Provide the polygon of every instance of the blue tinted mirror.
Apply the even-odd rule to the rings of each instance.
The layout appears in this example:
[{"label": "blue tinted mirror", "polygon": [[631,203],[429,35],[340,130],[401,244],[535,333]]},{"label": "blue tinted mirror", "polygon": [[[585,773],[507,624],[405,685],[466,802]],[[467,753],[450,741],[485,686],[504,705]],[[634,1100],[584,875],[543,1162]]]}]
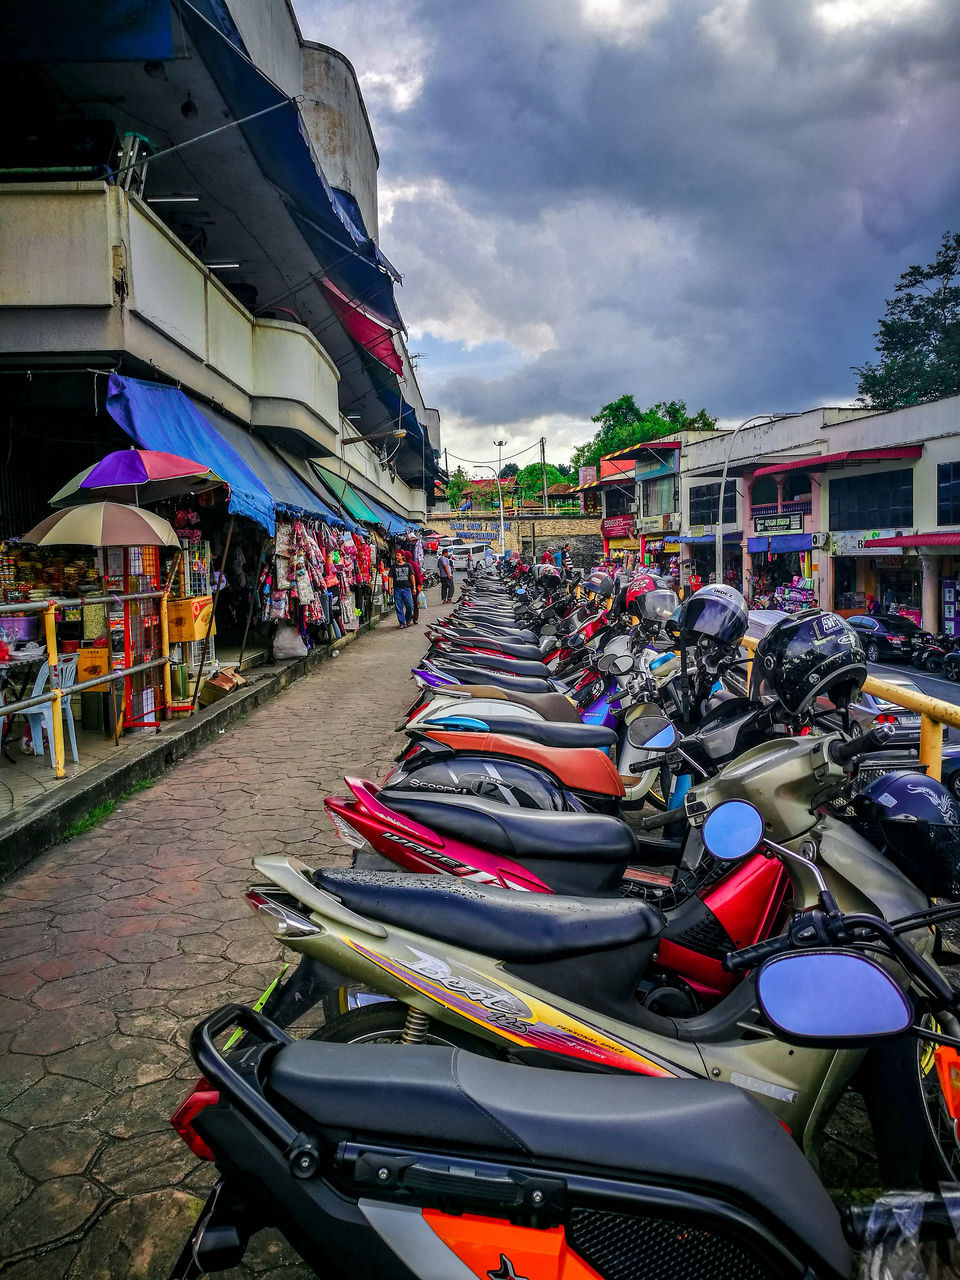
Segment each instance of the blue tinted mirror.
[{"label": "blue tinted mirror", "polygon": [[709,853],[721,860],[736,860],[752,852],[760,842],[763,834],[763,819],[756,807],[746,801],[730,800],[721,804],[711,811],[703,825],[701,833],[703,843]]},{"label": "blue tinted mirror", "polygon": [[899,1035],[913,1023],[913,1010],[909,1000],[899,986],[879,965],[857,953],[840,951],[798,952],[777,957],[763,965],[756,982],[761,1012],[774,1030],[785,1040],[798,1043],[827,1041],[857,1043],[873,1038]]},{"label": "blue tinted mirror", "polygon": [[628,726],[628,741],[632,746],[647,750],[669,751],[677,742],[677,734],[674,726],[659,716],[640,716]]}]

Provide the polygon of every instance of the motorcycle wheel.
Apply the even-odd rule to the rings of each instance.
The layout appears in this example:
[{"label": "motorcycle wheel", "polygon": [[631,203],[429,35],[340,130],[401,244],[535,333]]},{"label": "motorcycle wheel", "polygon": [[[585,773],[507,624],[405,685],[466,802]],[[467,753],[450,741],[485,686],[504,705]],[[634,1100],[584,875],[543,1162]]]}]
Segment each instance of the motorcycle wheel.
[{"label": "motorcycle wheel", "polygon": [[[934,1058],[935,1044],[918,1040],[916,1044],[916,1056],[917,1072],[929,1139],[929,1160],[934,1166],[925,1180],[932,1185],[934,1177],[939,1181],[957,1181],[960,1177],[960,1140],[955,1123],[946,1110],[945,1100],[940,1086]],[[938,1030],[936,1022],[927,1015],[922,1021],[923,1025]]]},{"label": "motorcycle wheel", "polygon": [[941,670],[943,666],[943,660],[941,656],[934,654],[929,654],[923,664],[925,670],[932,673]]},{"label": "motorcycle wheel", "polygon": [[960,680],[960,663],[954,662],[944,663],[944,673],[947,679],[953,682]]},{"label": "motorcycle wheel", "polygon": [[[401,1043],[408,1007],[399,1001],[388,1000],[354,1009],[334,1019],[309,1035],[311,1040],[356,1044],[361,1043]],[[460,1032],[442,1024],[431,1023],[429,1031],[419,1043],[437,1046],[464,1048],[484,1056],[504,1059],[506,1055],[488,1042]]]}]

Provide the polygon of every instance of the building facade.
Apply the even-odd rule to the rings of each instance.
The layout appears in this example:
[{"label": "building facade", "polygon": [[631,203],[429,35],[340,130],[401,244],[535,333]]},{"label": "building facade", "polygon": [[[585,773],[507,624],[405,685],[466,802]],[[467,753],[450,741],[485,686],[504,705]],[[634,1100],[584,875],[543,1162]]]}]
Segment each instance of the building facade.
[{"label": "building facade", "polygon": [[63,482],[108,450],[131,443],[118,419],[107,412],[108,389],[126,380],[175,387],[215,428],[219,420],[250,435],[271,461],[316,484],[314,464],[381,505],[387,522],[422,522],[432,504],[439,446],[439,414],[424,404],[407,351],[396,296],[399,275],[377,245],[377,150],[354,70],[338,51],[304,41],[286,0],[196,0],[180,7],[160,0],[111,6],[112,24],[93,0],[58,7],[57,31],[47,30],[39,10],[15,5],[5,45],[2,102],[6,120],[0,186],[0,364],[7,393],[2,442],[6,466],[0,479],[0,537],[17,535],[46,513],[46,500]]}]

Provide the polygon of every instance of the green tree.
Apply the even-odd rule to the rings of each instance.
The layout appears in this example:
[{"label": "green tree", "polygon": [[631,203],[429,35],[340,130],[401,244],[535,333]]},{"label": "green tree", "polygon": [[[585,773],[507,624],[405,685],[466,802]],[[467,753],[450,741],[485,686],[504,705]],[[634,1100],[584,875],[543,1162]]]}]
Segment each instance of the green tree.
[{"label": "green tree", "polygon": [[513,476],[515,476],[520,469],[515,462],[505,462],[503,465],[503,469],[500,473],[500,480],[508,480]]},{"label": "green tree", "polygon": [[[528,465],[518,472],[516,479],[518,489],[523,498],[538,499],[542,497],[543,481],[543,469],[538,461]],[[556,483],[563,483],[566,479],[559,468],[552,464],[546,464],[546,482],[548,487]]]},{"label": "green tree", "polygon": [[464,499],[465,494],[469,491],[470,485],[469,477],[466,471],[462,466],[458,466],[455,471],[450,474],[446,488],[447,500],[454,511],[458,510]]},{"label": "green tree", "polygon": [[878,362],[853,367],[859,378],[859,404],[886,410],[921,403],[960,393],[960,234],[944,232],[935,260],[925,266],[913,265],[903,272],[895,289],[895,297],[886,301],[886,312],[876,333]]},{"label": "green tree", "polygon": [[627,394],[604,406],[591,420],[599,425],[599,429],[592,439],[574,450],[571,461],[572,468],[596,465],[602,456],[639,444],[666,437],[680,430],[715,430],[717,421],[702,408],[691,418],[683,401],[658,402],[646,409],[639,409],[632,395]]}]

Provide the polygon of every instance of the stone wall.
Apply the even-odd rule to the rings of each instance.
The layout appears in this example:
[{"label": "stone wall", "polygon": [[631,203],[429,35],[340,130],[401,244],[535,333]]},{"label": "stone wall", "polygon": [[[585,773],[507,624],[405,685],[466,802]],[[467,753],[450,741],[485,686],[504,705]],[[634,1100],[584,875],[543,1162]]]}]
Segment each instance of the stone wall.
[{"label": "stone wall", "polygon": [[[602,558],[603,541],[600,531],[600,516],[525,514],[504,513],[505,546],[515,554],[522,553],[539,557],[547,549],[561,548],[569,540],[575,566],[589,569]],[[428,526],[443,535],[450,534],[461,537],[466,541],[489,542],[498,550],[500,538],[499,516],[496,512],[447,516],[429,513]]]}]

